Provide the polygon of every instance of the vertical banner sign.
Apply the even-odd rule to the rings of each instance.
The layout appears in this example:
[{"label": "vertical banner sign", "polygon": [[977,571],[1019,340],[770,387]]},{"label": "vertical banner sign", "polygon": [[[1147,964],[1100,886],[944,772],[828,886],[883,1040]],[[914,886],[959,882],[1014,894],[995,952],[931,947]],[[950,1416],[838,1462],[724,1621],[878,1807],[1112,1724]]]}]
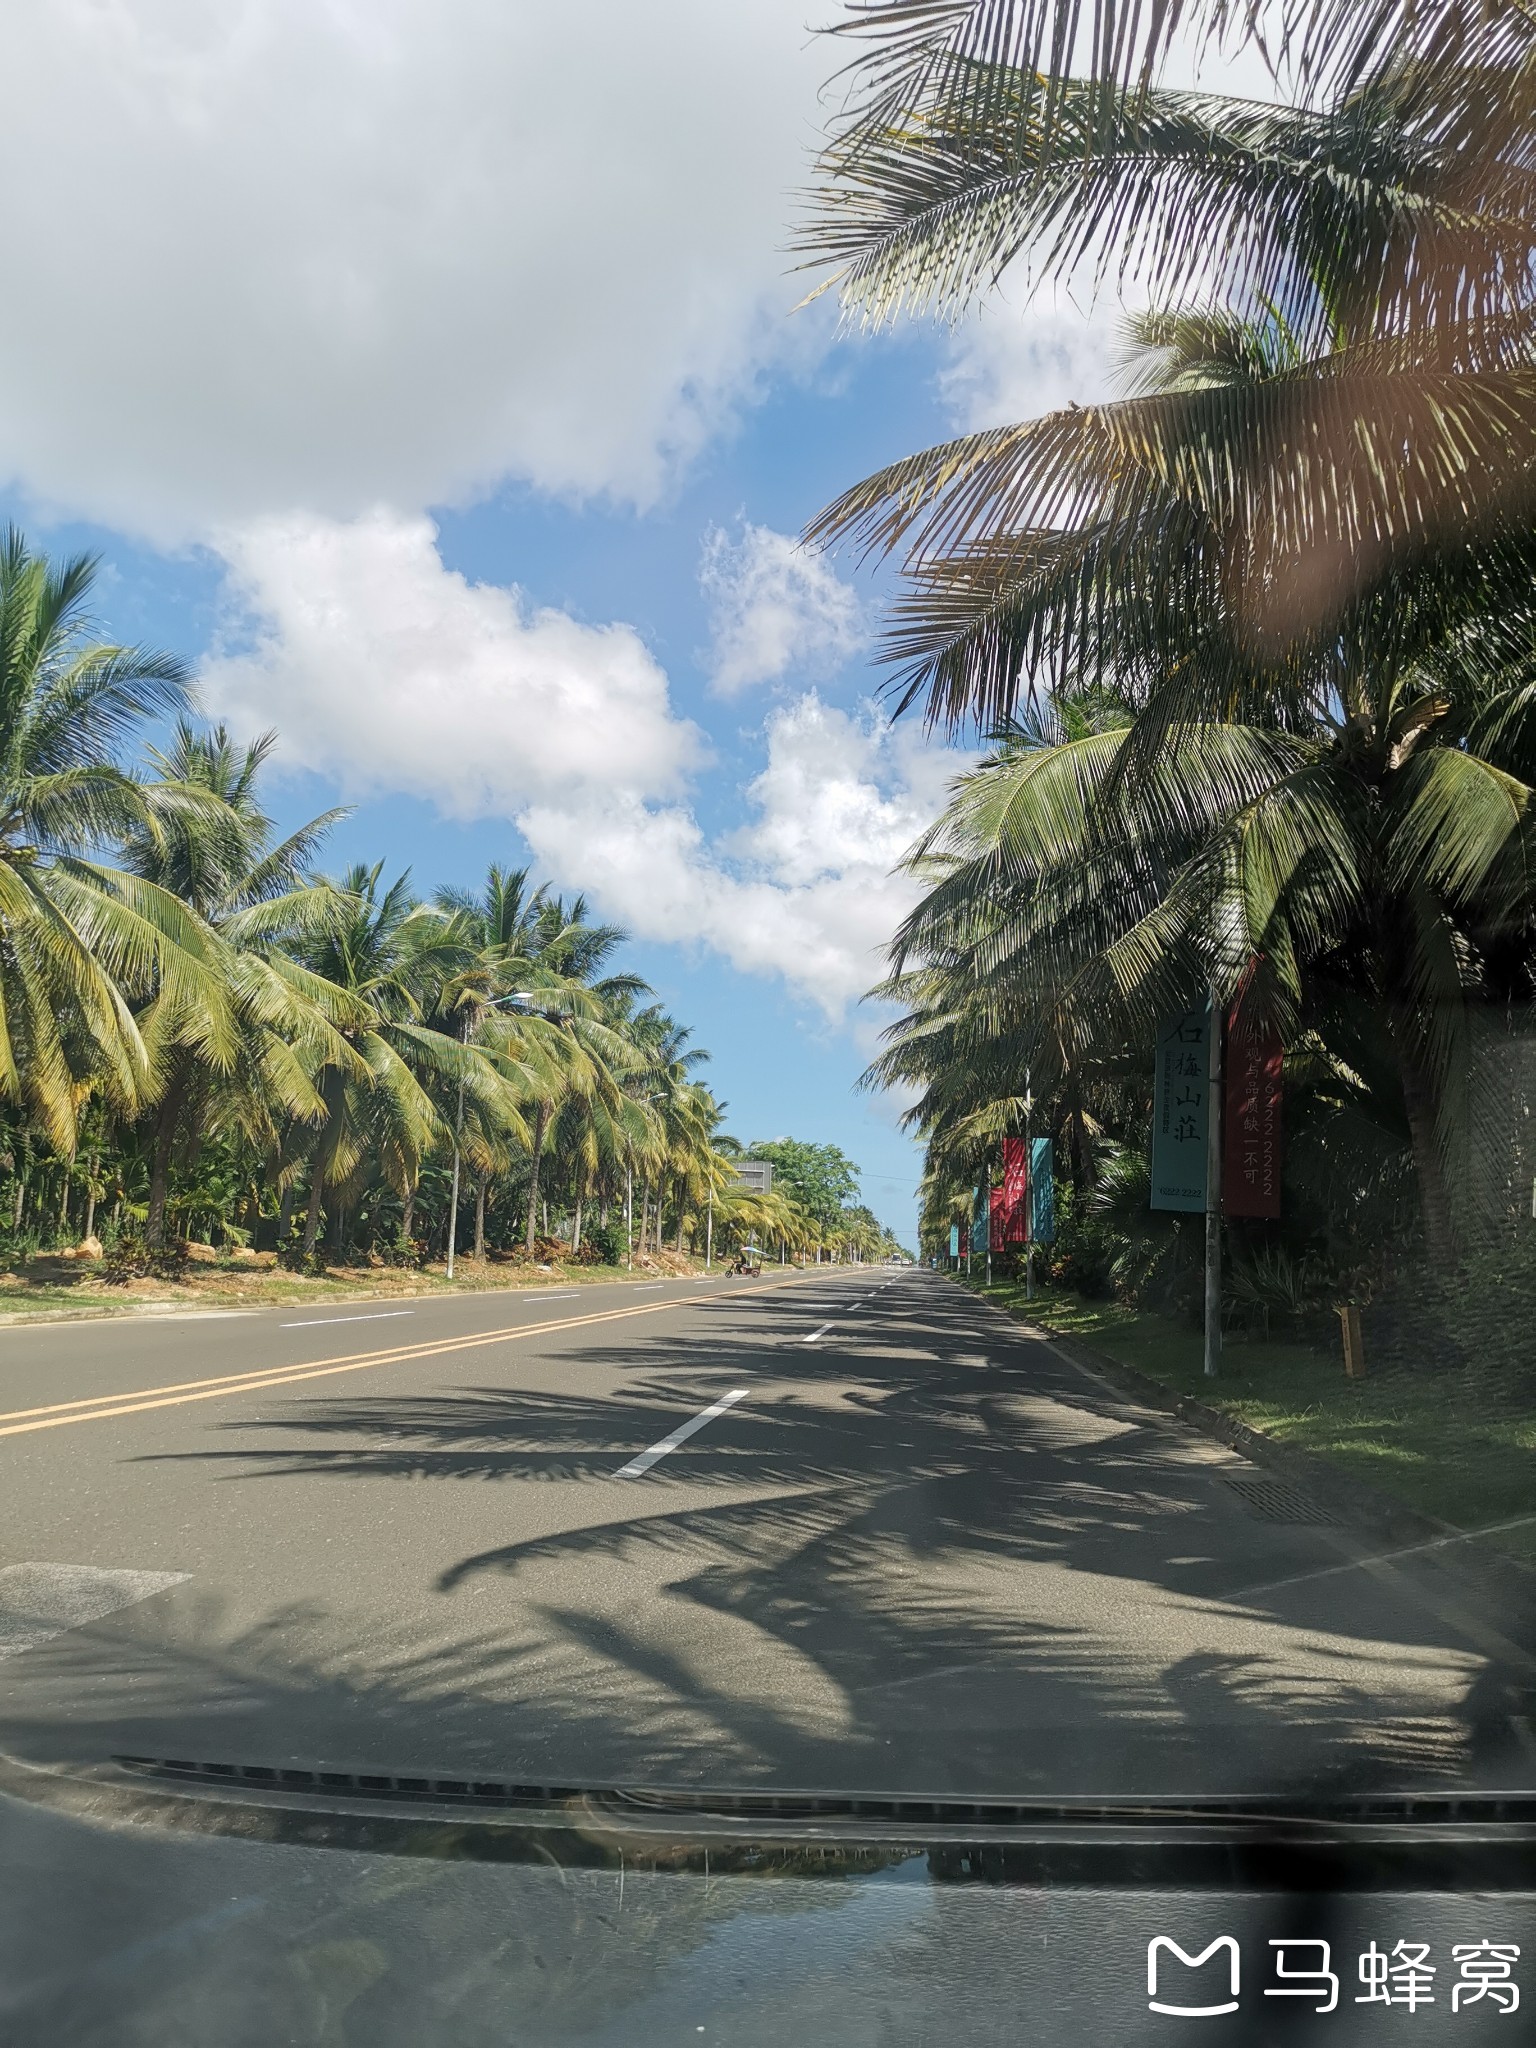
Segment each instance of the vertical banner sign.
[{"label": "vertical banner sign", "polygon": [[986,1185],[977,1185],[973,1191],[973,1205],[970,1244],[973,1255],[986,1253],[988,1245],[988,1233],[990,1190]]},{"label": "vertical banner sign", "polygon": [[1026,1141],[1023,1137],[1014,1136],[1003,1139],[1004,1244],[1011,1246],[1028,1243],[1029,1235],[1029,1173]]},{"label": "vertical banner sign", "polygon": [[1049,1136],[1040,1136],[1032,1140],[1030,1166],[1031,1224],[1032,1238],[1036,1243],[1051,1244],[1055,1236],[1052,1144]]},{"label": "vertical banner sign", "polygon": [[999,1184],[989,1188],[989,1247],[993,1252],[1001,1251],[1006,1243],[1006,1231],[1007,1215],[1005,1203],[1005,1188]]},{"label": "vertical banner sign", "polygon": [[1227,1216],[1278,1219],[1281,1213],[1283,1048],[1277,1034],[1242,1022],[1234,1012],[1230,1021],[1224,1081],[1224,1113],[1223,1208]]},{"label": "vertical banner sign", "polygon": [[1151,1207],[1158,1210],[1202,1212],[1206,1205],[1210,1014],[1203,1008],[1167,1020],[1160,1026],[1157,1037],[1151,1158]]},{"label": "vertical banner sign", "polygon": [[949,1255],[953,1260],[958,1260],[960,1253],[960,1230],[958,1224],[951,1224],[949,1238]]}]

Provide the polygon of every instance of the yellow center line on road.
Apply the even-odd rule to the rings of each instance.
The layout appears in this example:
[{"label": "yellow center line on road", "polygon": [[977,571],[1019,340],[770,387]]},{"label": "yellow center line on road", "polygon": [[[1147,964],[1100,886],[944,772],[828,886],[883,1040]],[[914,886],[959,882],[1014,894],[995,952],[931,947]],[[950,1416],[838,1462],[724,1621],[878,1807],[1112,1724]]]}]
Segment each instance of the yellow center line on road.
[{"label": "yellow center line on road", "polygon": [[[17,1411],[0,1412],[0,1438],[287,1385],[300,1381],[460,1351],[532,1335],[570,1329],[695,1305],[694,1297],[654,1304],[644,1304],[532,1324],[507,1326],[489,1331],[338,1358],[257,1369],[216,1378],[88,1398]],[[803,1276],[751,1290],[755,1294],[803,1283]]]}]

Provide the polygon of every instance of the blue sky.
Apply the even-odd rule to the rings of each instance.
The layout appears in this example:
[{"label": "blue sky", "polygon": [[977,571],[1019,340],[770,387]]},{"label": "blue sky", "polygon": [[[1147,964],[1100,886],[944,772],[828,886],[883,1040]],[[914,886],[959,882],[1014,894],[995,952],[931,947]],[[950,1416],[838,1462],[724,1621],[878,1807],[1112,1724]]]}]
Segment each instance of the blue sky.
[{"label": "blue sky", "polygon": [[[632,930],[631,960],[714,1056],[709,1076],[743,1139],[791,1134],[839,1143],[863,1168],[865,1199],[910,1238],[917,1156],[891,1102],[855,1090],[881,1018],[857,1002],[912,891],[891,867],[938,806],[958,758],[873,704],[877,589],[848,562],[804,558],[792,536],[831,495],[885,460],[969,426],[1035,412],[1103,385],[1102,331],[1073,306],[1002,308],[961,328],[840,338],[825,304],[800,313],[783,252],[829,65],[788,0],[661,0],[645,11],[593,0],[576,94],[559,11],[522,0],[301,5],[298,0],[135,0],[112,13],[36,10],[14,55],[36,86],[0,148],[15,185],[47,149],[70,237],[14,216],[5,231],[10,315],[0,325],[0,507],[52,550],[86,546],[102,554],[101,621],[117,636],[172,646],[198,665],[210,707],[243,731],[276,725],[286,741],[273,797],[284,822],[352,801],[331,855],[410,866],[419,884],[475,883],[491,860],[522,862]],[[63,163],[45,140],[64,121],[80,142]]]}]

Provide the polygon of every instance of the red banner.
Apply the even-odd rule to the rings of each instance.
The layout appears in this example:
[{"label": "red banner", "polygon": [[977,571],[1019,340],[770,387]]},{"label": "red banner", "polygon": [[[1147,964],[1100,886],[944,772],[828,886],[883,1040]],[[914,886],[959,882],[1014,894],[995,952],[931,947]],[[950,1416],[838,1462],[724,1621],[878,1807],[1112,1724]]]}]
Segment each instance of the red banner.
[{"label": "red banner", "polygon": [[1023,1137],[1006,1137],[1003,1141],[1002,1224],[1002,1235],[993,1240],[996,1247],[1027,1244],[1030,1232],[1028,1146]]},{"label": "red banner", "polygon": [[1225,1062],[1224,1115],[1223,1209],[1226,1216],[1276,1219],[1280,1216],[1283,1141],[1282,1046],[1276,1033],[1248,1025],[1235,1013],[1230,1017]]}]

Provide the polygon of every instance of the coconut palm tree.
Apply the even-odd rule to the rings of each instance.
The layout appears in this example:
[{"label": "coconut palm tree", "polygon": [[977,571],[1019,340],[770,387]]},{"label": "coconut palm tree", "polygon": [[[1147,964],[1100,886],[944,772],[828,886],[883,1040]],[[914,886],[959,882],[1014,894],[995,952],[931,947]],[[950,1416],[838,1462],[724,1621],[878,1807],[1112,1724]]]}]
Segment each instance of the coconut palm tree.
[{"label": "coconut palm tree", "polygon": [[1253,109],[1105,78],[1044,80],[1005,61],[1040,9],[951,10],[961,44],[985,14],[1002,36],[989,55],[956,44],[900,109],[886,77],[880,123],[858,119],[832,150],[822,242],[854,300],[875,318],[912,299],[958,305],[1022,250],[1058,276],[1119,245],[1150,253],[1165,292],[1196,283],[1219,245],[1228,300],[1158,306],[1132,325],[1126,397],[949,444],[890,467],[829,507],[815,531],[905,552],[907,583],[890,641],[903,705],[924,696],[931,718],[1005,726],[1044,689],[1057,709],[1108,698],[1127,712],[1118,727],[1040,747],[1009,736],[922,851],[935,887],[897,951],[932,972],[904,1039],[976,1061],[978,1035],[1042,1063],[1122,1056],[1158,1011],[1249,981],[1255,1003],[1294,1032],[1329,1002],[1364,1004],[1394,1048],[1428,1240],[1448,1257],[1455,1239],[1445,1179],[1470,1002],[1494,983],[1531,994],[1529,646],[1536,495],[1536,343],[1531,318],[1533,211],[1514,131],[1437,129],[1422,76],[1392,60],[1319,107]]},{"label": "coconut palm tree", "polygon": [[148,761],[159,777],[144,788],[144,819],[125,834],[121,859],[125,870],[173,896],[217,936],[227,952],[225,971],[239,1046],[234,1060],[211,1061],[201,1043],[196,1015],[162,991],[138,1019],[156,1068],[146,1240],[153,1248],[163,1242],[171,1163],[178,1149],[192,1154],[207,1134],[237,1127],[271,1157],[278,1151],[281,1125],[292,1119],[314,1124],[325,1112],[311,1076],[323,1063],[348,1064],[336,1020],[359,1021],[356,1006],[298,966],[286,950],[317,935],[346,911],[343,899],[310,877],[313,854],[342,811],[330,810],[278,841],[256,785],[276,739],[271,733],[239,746],[222,725],[200,734],[183,718],[167,750],[150,749]]},{"label": "coconut palm tree", "polygon": [[384,887],[382,863],[354,866],[331,887],[347,901],[345,915],[329,919],[302,949],[303,962],[317,978],[349,999],[350,1010],[336,1018],[345,1056],[324,1056],[313,1077],[324,1113],[308,1153],[309,1194],[301,1249],[313,1253],[326,1196],[332,1196],[334,1223],[355,1198],[370,1167],[402,1198],[415,1184],[424,1155],[449,1137],[431,1089],[463,1080],[469,1099],[505,1114],[509,1109],[505,1084],[482,1052],[424,1021],[441,1003],[443,988],[470,966],[470,952],[450,920],[412,895],[406,873]]},{"label": "coconut palm tree", "polygon": [[133,1003],[155,993],[197,1014],[191,1035],[205,1058],[225,1058],[232,1049],[219,948],[194,915],[157,884],[106,868],[96,856],[121,837],[149,828],[143,792],[121,764],[121,753],[149,719],[183,712],[192,698],[186,667],[172,655],[94,639],[88,612],[96,563],[82,554],[56,564],[33,552],[13,527],[0,543],[0,1098],[21,1104],[58,1153],[72,1155],[81,1103],[96,1089],[122,1114],[131,1114],[153,1087],[153,1064],[131,1010]]}]

